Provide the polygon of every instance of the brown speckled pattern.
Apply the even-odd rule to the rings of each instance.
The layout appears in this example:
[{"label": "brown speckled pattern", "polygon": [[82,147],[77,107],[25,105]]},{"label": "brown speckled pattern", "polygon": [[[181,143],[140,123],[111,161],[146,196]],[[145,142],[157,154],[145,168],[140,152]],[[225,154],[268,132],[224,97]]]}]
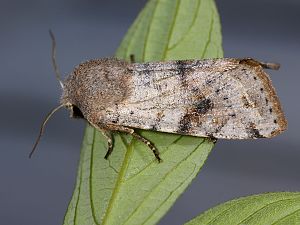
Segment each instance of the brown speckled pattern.
[{"label": "brown speckled pattern", "polygon": [[195,60],[187,60],[163,62],[139,63],[130,64],[124,61],[113,59],[105,59],[93,60],[80,64],[67,79],[64,83],[64,92],[61,99],[61,103],[76,105],[88,121],[97,128],[104,128],[108,125],[136,128],[189,135],[229,139],[249,139],[275,136],[286,129],[287,123],[280,105],[279,100],[268,76],[258,61],[251,59],[240,59],[225,58],[221,59]]}]

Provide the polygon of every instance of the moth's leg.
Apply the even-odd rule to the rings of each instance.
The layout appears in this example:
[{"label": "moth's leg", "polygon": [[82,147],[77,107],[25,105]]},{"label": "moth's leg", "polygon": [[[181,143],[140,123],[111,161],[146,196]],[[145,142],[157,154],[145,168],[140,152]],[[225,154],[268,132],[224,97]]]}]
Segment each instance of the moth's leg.
[{"label": "moth's leg", "polygon": [[134,54],[130,54],[130,61],[131,63],[135,63],[136,62],[135,59],[135,55]]},{"label": "moth's leg", "polygon": [[155,156],[155,157],[158,161],[159,162],[163,161],[162,160],[159,155],[159,152],[157,148],[148,140],[137,133],[136,133],[134,129],[126,127],[120,126],[109,125],[108,128],[115,131],[119,131],[130,134],[134,137],[148,146],[151,151],[152,151]]},{"label": "moth's leg", "polygon": [[101,129],[102,134],[106,137],[108,143],[108,147],[106,155],[104,157],[105,159],[109,159],[108,158],[111,154],[113,150],[114,142],[113,136],[111,131],[107,130]]},{"label": "moth's leg", "polygon": [[157,148],[147,139],[143,137],[137,133],[133,130],[133,133],[130,134],[148,146],[155,156],[158,161],[159,162],[163,161],[162,160],[159,155],[159,152]]},{"label": "moth's leg", "polygon": [[218,139],[214,137],[209,137],[210,141],[212,141],[215,145]]}]

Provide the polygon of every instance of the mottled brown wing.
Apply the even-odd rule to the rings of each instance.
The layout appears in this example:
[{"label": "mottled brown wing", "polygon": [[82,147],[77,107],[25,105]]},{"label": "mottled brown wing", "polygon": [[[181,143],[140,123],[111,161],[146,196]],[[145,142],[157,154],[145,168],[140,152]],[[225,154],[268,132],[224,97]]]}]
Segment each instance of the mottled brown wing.
[{"label": "mottled brown wing", "polygon": [[280,104],[268,75],[264,71],[260,63],[254,60],[248,59],[243,60],[226,58],[225,59],[193,60],[132,64],[129,69],[133,71],[131,91],[129,97],[122,103],[107,109],[106,123],[112,123],[124,126],[164,132],[229,139],[238,139],[268,137],[274,136],[286,129],[286,122]]}]

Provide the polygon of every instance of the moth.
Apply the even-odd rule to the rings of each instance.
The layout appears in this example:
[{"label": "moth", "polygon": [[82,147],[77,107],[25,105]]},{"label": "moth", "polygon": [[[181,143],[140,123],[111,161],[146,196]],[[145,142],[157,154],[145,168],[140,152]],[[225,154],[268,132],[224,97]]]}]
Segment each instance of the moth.
[{"label": "moth", "polygon": [[267,73],[263,69],[280,69],[278,64],[261,62],[250,58],[243,59],[227,58],[196,60],[185,60],[138,63],[133,63],[113,58],[105,58],[87,61],[77,66],[61,84],[63,91],[60,101],[60,105],[50,113],[43,124],[40,134],[43,132],[44,126],[50,116],[58,109],[65,107],[69,109],[72,117],[85,119],[92,126],[103,133],[108,138],[108,148],[105,158],[109,156],[113,149],[113,141],[111,133],[117,131],[128,133],[149,146],[159,162],[161,160],[158,150],[151,142],[137,133],[134,129],[140,129],[187,135],[220,139],[245,139],[268,138],[275,136],[283,132],[288,126],[278,98]]}]

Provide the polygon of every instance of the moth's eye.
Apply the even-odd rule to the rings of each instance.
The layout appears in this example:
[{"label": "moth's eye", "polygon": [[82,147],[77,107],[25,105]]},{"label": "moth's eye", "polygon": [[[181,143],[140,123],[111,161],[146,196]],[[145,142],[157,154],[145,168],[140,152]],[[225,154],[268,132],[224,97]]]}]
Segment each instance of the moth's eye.
[{"label": "moth's eye", "polygon": [[77,118],[84,118],[84,116],[81,111],[77,106],[73,105],[72,106],[72,117]]}]

